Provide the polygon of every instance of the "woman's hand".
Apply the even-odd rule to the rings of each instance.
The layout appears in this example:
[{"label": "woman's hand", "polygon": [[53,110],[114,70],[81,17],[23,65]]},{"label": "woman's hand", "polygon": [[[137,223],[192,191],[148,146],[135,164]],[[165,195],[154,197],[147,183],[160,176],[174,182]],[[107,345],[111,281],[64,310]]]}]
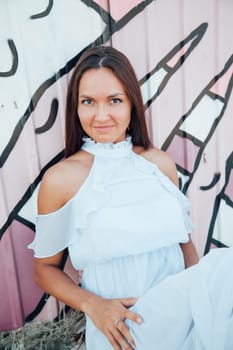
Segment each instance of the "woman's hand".
[{"label": "woman's hand", "polygon": [[129,307],[134,305],[138,298],[106,299],[102,298],[80,287],[67,275],[59,268],[63,255],[63,251],[51,257],[45,258],[35,258],[35,279],[37,284],[43,289],[67,305],[71,306],[72,308],[80,310],[87,314],[92,320],[97,328],[105,335],[111,344],[114,350],[131,350],[136,345],[129,330],[124,321],[126,318],[140,324],[142,320],[138,315],[128,309]]},{"label": "woman's hand", "polygon": [[108,299],[97,297],[92,300],[89,304],[87,312],[88,315],[92,320],[95,325],[107,338],[113,347],[114,350],[129,350],[134,348],[130,344],[136,346],[134,339],[133,339],[129,329],[126,325],[124,321],[126,319],[132,320],[134,322],[140,324],[142,321],[141,317],[136,314],[128,309],[128,307],[133,306],[137,300],[137,298]]}]

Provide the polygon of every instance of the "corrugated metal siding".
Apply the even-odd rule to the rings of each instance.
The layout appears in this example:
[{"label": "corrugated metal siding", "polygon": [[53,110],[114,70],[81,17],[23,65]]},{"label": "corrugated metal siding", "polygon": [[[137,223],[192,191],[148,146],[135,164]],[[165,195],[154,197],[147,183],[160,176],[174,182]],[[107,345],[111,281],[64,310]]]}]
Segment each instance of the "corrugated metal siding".
[{"label": "corrugated metal siding", "polygon": [[[51,0],[38,1],[23,0],[19,2],[0,1],[0,136],[0,204],[1,208],[0,217],[0,330],[21,327],[26,320],[38,320],[53,319],[61,306],[54,299],[44,294],[33,282],[32,252],[26,247],[33,238],[36,207],[35,202],[38,185],[45,169],[62,158],[63,147],[65,97],[69,74],[81,52],[92,43],[111,45],[125,52],[134,65],[140,82],[147,111],[148,126],[155,146],[162,148],[172,155],[177,164],[182,190],[190,197],[192,204],[191,215],[196,227],[192,235],[201,256],[213,246],[233,245],[233,147],[232,138],[233,122],[232,118],[233,112],[232,88],[233,84],[233,2],[228,0],[198,0],[190,2],[179,0],[148,1],[132,0],[125,1]],[[77,278],[68,261],[65,267],[66,271]]]}]

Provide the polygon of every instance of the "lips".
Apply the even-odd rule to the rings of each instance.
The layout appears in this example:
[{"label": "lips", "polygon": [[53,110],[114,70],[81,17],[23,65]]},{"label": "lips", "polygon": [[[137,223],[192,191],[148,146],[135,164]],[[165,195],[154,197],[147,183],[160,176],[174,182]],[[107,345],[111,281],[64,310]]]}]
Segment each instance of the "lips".
[{"label": "lips", "polygon": [[111,129],[112,128],[114,127],[111,125],[105,125],[103,126],[94,126],[95,129],[101,131],[107,131]]}]

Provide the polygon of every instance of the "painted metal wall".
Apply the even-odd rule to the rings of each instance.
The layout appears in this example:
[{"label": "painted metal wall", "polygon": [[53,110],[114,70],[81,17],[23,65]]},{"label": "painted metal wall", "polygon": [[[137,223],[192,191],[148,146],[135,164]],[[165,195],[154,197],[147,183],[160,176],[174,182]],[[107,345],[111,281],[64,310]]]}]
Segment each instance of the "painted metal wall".
[{"label": "painted metal wall", "polygon": [[[86,0],[24,0],[18,1],[0,0],[0,175],[0,330],[11,329],[22,326],[26,321],[52,319],[56,316],[60,306],[55,299],[44,294],[33,282],[33,266],[32,253],[26,246],[33,240],[37,190],[44,170],[62,158],[63,148],[65,98],[68,78],[79,55],[85,48],[94,43],[111,45],[123,51],[130,59],[136,70],[147,109],[147,121],[154,144],[170,153],[176,161],[182,190],[188,195],[192,203],[191,215],[196,226],[192,236],[201,256],[212,247],[233,245],[233,101],[232,97],[233,75],[233,0],[197,0],[193,1],[175,0],[128,0],[124,1]],[[77,279],[77,274],[66,261],[65,270]]]}]

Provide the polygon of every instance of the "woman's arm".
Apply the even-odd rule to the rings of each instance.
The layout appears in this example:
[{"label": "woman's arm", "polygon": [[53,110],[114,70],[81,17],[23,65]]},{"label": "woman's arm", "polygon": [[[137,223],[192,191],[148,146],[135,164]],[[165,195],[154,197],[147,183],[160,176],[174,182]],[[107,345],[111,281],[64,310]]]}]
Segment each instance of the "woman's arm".
[{"label": "woman's arm", "polygon": [[[128,341],[135,346],[135,343],[129,330],[123,321],[129,319],[137,323],[141,323],[140,317],[127,308],[135,304],[137,298],[107,299],[99,297],[99,296],[80,287],[67,275],[59,268],[63,253],[61,252],[52,257],[46,258],[35,258],[35,280],[38,285],[47,292],[74,309],[82,311],[90,317],[96,326],[108,339],[115,350],[128,349],[132,349],[128,342]],[[117,320],[123,320],[117,325],[113,323]]]},{"label": "woman's arm", "polygon": [[[128,341],[134,344],[134,341],[125,323],[120,321],[119,325],[113,324],[117,320],[129,319],[140,324],[139,316],[129,310],[128,307],[135,304],[137,298],[115,299],[108,299],[102,298],[95,294],[83,289],[76,283],[63,271],[60,268],[61,261],[64,253],[60,252],[55,255],[50,257],[34,259],[35,270],[35,281],[41,288],[66,304],[87,314],[98,328],[104,333],[115,350],[126,349],[133,349],[129,346]],[[68,183],[64,171],[60,171],[61,167],[54,167],[45,174],[40,187],[38,198],[38,210],[39,214],[48,214],[58,209],[66,203],[67,199],[67,193],[70,193],[70,189],[65,188],[64,184]]]},{"label": "woman's arm", "polygon": [[199,259],[196,249],[191,239],[190,237],[189,242],[180,244],[183,254],[186,268],[198,263]]}]

